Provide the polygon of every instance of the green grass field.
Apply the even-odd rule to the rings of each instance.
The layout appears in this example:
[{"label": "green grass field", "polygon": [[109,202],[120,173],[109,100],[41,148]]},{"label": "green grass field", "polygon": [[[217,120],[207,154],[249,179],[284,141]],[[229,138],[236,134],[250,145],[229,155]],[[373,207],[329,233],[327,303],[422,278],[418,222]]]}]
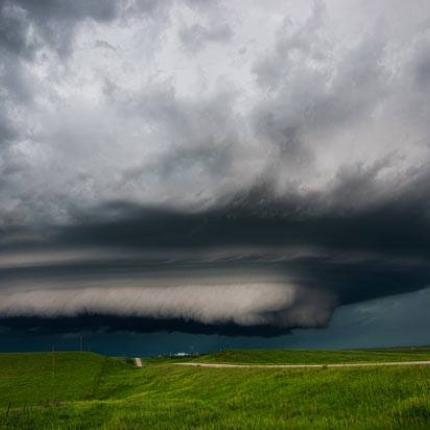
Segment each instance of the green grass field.
[{"label": "green grass field", "polygon": [[187,359],[187,361],[193,361],[205,363],[224,363],[247,364],[332,364],[336,363],[381,362],[422,361],[430,360],[430,348],[386,348],[388,349],[331,351],[291,350],[234,350],[196,357],[192,360]]},{"label": "green grass field", "polygon": [[[0,428],[7,429],[325,429],[430,429],[430,366],[321,369],[208,368],[177,366],[173,360],[145,360],[143,368],[138,369],[126,361],[87,353],[58,353],[54,354],[0,354]],[[402,361],[430,359],[430,349],[398,349],[390,350],[328,352],[318,351],[233,351],[200,357],[193,360],[208,362],[261,363],[330,363],[368,361]]]}]

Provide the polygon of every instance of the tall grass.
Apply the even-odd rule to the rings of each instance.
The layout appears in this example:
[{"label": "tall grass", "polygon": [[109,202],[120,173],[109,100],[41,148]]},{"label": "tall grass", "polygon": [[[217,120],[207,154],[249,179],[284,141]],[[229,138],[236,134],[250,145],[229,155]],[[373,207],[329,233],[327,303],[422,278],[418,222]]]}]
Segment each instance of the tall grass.
[{"label": "tall grass", "polygon": [[[10,361],[5,366],[0,355],[0,428],[11,429],[264,429],[430,429],[430,368],[422,366],[410,367],[320,369],[188,368],[164,360],[147,362],[141,370],[121,361],[93,355],[78,354],[63,357],[59,353],[55,401],[50,392],[33,390],[33,396],[29,387],[37,387],[42,379],[51,377],[50,357],[37,356],[31,372],[20,373]],[[61,362],[68,371],[61,371]],[[33,360],[31,354],[23,360]]]}]

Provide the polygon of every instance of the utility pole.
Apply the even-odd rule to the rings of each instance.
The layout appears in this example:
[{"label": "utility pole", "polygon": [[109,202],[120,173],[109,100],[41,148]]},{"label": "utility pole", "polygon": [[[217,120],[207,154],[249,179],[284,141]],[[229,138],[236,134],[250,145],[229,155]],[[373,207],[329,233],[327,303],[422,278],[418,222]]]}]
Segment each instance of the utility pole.
[{"label": "utility pole", "polygon": [[57,401],[56,400],[55,378],[56,360],[55,351],[55,347],[53,343],[52,346],[52,376],[53,380],[52,387],[52,394],[53,402]]},{"label": "utility pole", "polygon": [[52,375],[54,379],[55,376],[55,348],[53,344],[52,346]]}]

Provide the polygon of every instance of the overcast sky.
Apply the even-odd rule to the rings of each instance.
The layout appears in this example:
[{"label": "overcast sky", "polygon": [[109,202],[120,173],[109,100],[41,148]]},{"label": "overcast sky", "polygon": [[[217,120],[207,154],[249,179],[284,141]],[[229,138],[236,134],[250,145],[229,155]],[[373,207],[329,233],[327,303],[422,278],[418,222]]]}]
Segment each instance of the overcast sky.
[{"label": "overcast sky", "polygon": [[213,0],[0,0],[0,324],[51,330],[53,318],[59,330],[111,328],[147,332],[164,329],[208,333],[262,335],[288,334],[291,329],[325,327],[337,307],[412,292],[428,288],[430,279],[430,145],[430,5],[428,0],[300,0],[231,1]]}]

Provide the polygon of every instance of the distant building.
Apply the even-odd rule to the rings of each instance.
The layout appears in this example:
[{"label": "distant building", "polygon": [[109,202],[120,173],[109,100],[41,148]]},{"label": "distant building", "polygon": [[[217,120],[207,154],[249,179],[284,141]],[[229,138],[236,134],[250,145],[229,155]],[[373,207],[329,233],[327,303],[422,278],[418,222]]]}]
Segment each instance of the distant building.
[{"label": "distant building", "polygon": [[192,354],[185,352],[178,352],[172,355],[175,357],[188,357],[192,355]]}]

